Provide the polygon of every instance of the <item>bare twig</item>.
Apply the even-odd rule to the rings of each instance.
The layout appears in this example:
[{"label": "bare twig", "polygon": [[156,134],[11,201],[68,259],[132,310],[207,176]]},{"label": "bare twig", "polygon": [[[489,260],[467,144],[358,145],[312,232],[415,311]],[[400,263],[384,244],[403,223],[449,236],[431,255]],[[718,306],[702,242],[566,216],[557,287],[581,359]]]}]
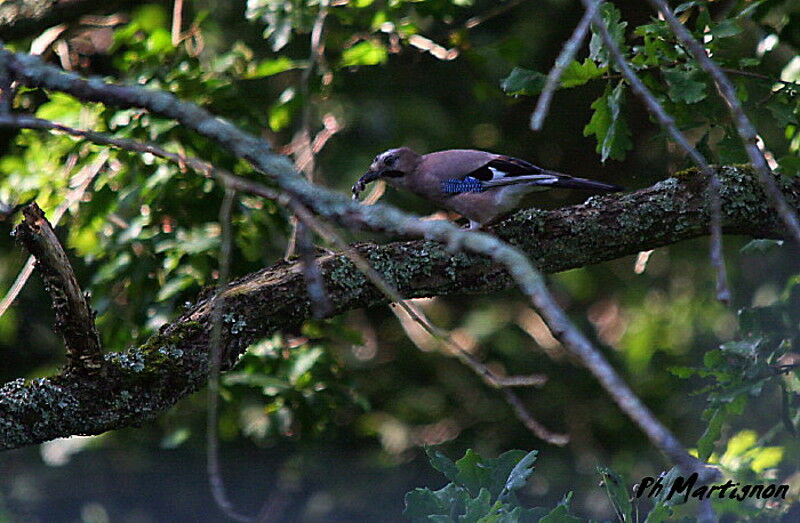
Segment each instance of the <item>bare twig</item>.
[{"label": "bare twig", "polygon": [[88,301],[88,295],[83,294],[65,251],[58,240],[52,227],[36,203],[32,203],[23,208],[24,221],[15,228],[15,236],[37,260],[37,267],[41,273],[47,290],[51,297],[56,318],[55,327],[63,336],[67,352],[68,362],[68,370],[92,374],[100,372],[102,365],[102,354],[100,340],[94,321],[94,313]]},{"label": "bare twig", "polygon": [[509,1],[490,10],[482,14],[469,18],[464,24],[465,29],[471,29],[493,18],[503,14],[516,7],[526,0],[509,0]]},{"label": "bare twig", "polygon": [[182,24],[183,4],[183,0],[174,0],[173,7],[171,31],[171,39],[173,47],[177,47],[182,39]]},{"label": "bare twig", "polygon": [[332,307],[330,299],[326,291],[320,269],[317,263],[314,243],[312,234],[308,227],[299,221],[296,228],[297,244],[302,262],[303,272],[305,278],[314,316],[319,319],[330,316],[332,312]]},{"label": "bare twig", "polygon": [[570,38],[564,46],[548,74],[545,85],[539,97],[534,111],[531,117],[530,127],[534,130],[541,130],[545,118],[548,112],[552,98],[559,84],[562,75],[565,69],[573,59],[579,47],[588,33],[590,24],[600,6],[600,2],[592,2],[587,8],[583,16],[574,30]]},{"label": "bare twig", "polygon": [[779,78],[774,78],[763,74],[750,71],[746,71],[729,68],[720,67],[720,70],[727,74],[752,78],[775,84],[781,84],[786,87],[795,87],[800,88],[800,82],[783,80]]},{"label": "bare twig", "polygon": [[[638,77],[628,63],[627,60],[609,32],[608,28],[595,9],[592,22],[599,32],[607,49],[632,89],[642,100],[650,111],[667,131],[673,139],[709,177],[710,207],[710,260],[716,274],[716,289],[717,299],[724,303],[730,303],[731,295],[727,282],[727,274],[722,249],[721,215],[720,184],[715,171],[711,169],[705,158],[694,148],[680,131],[671,115],[667,113],[655,97]],[[588,12],[593,7],[597,8],[601,2],[597,0],[582,0]]]},{"label": "bare twig", "polygon": [[253,518],[237,512],[226,491],[220,465],[218,432],[219,386],[221,359],[222,312],[224,308],[224,301],[221,297],[222,290],[227,284],[230,274],[231,248],[231,213],[236,194],[234,190],[227,188],[219,213],[219,222],[222,228],[222,237],[219,258],[219,274],[218,285],[211,317],[212,329],[209,357],[207,423],[206,441],[207,445],[207,472],[213,499],[220,510],[230,519],[242,522],[255,521]]},{"label": "bare twig", "polygon": [[[304,106],[302,114],[301,128],[297,140],[298,144],[295,148],[295,168],[299,171],[304,172],[309,182],[314,183],[316,178],[316,152],[313,147],[311,135],[312,104],[310,100],[311,88],[310,84],[316,70],[324,65],[324,25],[328,10],[327,0],[321,0],[310,37],[310,54],[308,65],[304,70],[300,80],[300,91]],[[300,225],[296,220],[292,220],[292,230],[288,241],[285,259],[291,258],[294,254],[299,242],[301,233],[299,229]]]},{"label": "bare twig", "polygon": [[691,33],[678,19],[667,3],[662,0],[648,0],[655,10],[661,13],[678,38],[688,49],[703,70],[711,76],[719,94],[727,105],[751,162],[755,168],[768,197],[783,220],[795,240],[800,244],[800,221],[788,204],[774,178],[771,170],[763,154],[757,146],[757,134],[756,130],[745,113],[738,99],[733,85],[721,69],[708,55],[702,44],[695,39]]},{"label": "bare twig", "polygon": [[516,415],[531,432],[541,439],[557,446],[563,446],[569,443],[569,435],[551,432],[534,418],[530,414],[524,404],[515,393],[508,388],[503,388],[502,391],[505,398],[514,411]]}]

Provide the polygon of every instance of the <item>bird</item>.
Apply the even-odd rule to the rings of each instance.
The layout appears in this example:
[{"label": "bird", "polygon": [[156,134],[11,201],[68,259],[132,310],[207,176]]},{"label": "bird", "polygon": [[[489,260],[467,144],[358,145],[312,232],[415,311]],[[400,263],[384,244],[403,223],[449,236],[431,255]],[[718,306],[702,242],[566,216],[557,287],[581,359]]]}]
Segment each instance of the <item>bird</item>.
[{"label": "bird", "polygon": [[451,149],[421,155],[406,146],[388,150],[376,156],[367,171],[352,187],[353,199],[357,200],[368,184],[379,179],[396,188],[408,190],[442,207],[456,212],[469,220],[469,229],[476,229],[492,224],[519,207],[523,197],[529,193],[557,188],[578,189],[602,192],[621,192],[623,188],[617,185],[576,177],[542,168],[521,159],[480,150],[464,149]]}]

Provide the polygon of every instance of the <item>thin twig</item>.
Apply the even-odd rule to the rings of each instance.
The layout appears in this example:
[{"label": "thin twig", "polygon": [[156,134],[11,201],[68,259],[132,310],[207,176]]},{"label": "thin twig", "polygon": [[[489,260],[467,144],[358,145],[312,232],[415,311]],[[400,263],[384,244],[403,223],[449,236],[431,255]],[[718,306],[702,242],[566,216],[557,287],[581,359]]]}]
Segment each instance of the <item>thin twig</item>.
[{"label": "thin twig", "polygon": [[509,1],[488,11],[482,15],[478,15],[468,19],[464,24],[465,29],[471,29],[493,18],[503,14],[516,7],[526,0],[509,0]]},{"label": "thin twig", "polygon": [[570,439],[568,435],[551,432],[535,420],[518,397],[507,388],[518,386],[542,387],[548,378],[540,375],[518,376],[498,376],[478,360],[465,348],[458,343],[447,333],[429,321],[423,311],[401,296],[361,255],[347,245],[341,237],[306,210],[301,210],[302,204],[293,210],[300,220],[311,227],[320,235],[338,247],[375,286],[393,302],[397,303],[406,313],[430,335],[440,342],[453,348],[459,359],[477,374],[491,387],[503,390],[506,400],[512,407],[515,414],[534,435],[547,442],[559,446],[566,445]]},{"label": "thin twig", "polygon": [[[632,89],[642,100],[648,109],[656,118],[662,127],[666,129],[675,142],[684,150],[709,178],[710,206],[710,262],[716,273],[716,295],[718,300],[724,303],[730,303],[731,295],[727,282],[727,274],[724,260],[722,243],[720,183],[717,174],[710,166],[706,160],[679,130],[674,119],[661,105],[655,97],[638,77],[628,63],[626,58],[612,37],[606,25],[595,9],[593,17],[593,24],[599,32],[607,49]],[[601,4],[600,0],[582,0],[588,13],[592,7],[596,8]]]},{"label": "thin twig", "polygon": [[[312,105],[310,100],[311,82],[314,73],[324,60],[324,42],[323,37],[325,20],[328,12],[328,5],[327,0],[321,0],[310,37],[310,55],[308,63],[301,76],[300,83],[300,91],[304,106],[302,114],[301,128],[299,134],[299,147],[296,147],[295,160],[295,166],[297,170],[305,173],[309,182],[314,183],[316,179],[316,152],[313,147],[311,136]],[[292,229],[287,244],[285,259],[291,258],[294,254],[300,240],[298,237],[301,232],[297,220],[292,220]]]},{"label": "thin twig", "polygon": [[221,359],[222,312],[224,308],[224,301],[221,297],[222,292],[229,280],[231,255],[231,214],[236,191],[226,187],[225,194],[219,213],[219,220],[222,230],[222,236],[219,257],[219,278],[211,316],[212,328],[209,356],[207,423],[206,441],[207,445],[207,473],[213,498],[217,506],[228,518],[242,522],[254,521],[253,517],[247,516],[237,512],[226,491],[220,465],[218,428],[219,390]]},{"label": "thin twig", "polygon": [[778,78],[777,79],[763,74],[750,71],[744,71],[730,68],[720,67],[720,70],[727,74],[738,76],[747,77],[769,82],[774,84],[779,83],[783,85],[783,86],[800,88],[800,82],[789,81]]},{"label": "thin twig", "polygon": [[312,234],[308,227],[298,220],[296,229],[297,245],[302,263],[303,273],[305,278],[310,300],[312,305],[313,316],[318,319],[324,318],[330,316],[333,311],[330,299],[326,291],[322,274],[318,265]]},{"label": "thin twig", "polygon": [[531,117],[530,128],[536,131],[541,130],[545,118],[549,111],[550,104],[565,69],[572,61],[578,49],[588,33],[590,24],[600,6],[600,2],[595,2],[590,4],[562,50],[548,74],[545,85],[539,97],[534,111]]},{"label": "thin twig", "polygon": [[67,350],[68,370],[91,374],[100,374],[103,365],[102,348],[98,331],[94,322],[95,314],[89,303],[89,295],[83,293],[73,269],[65,252],[44,212],[33,202],[21,209],[25,219],[14,229],[15,236],[37,260],[36,266],[39,271],[52,300],[55,314],[55,327],[62,335]]},{"label": "thin twig", "polygon": [[502,391],[507,403],[509,403],[517,416],[529,430],[541,439],[557,446],[563,446],[569,443],[569,436],[565,434],[553,433],[532,417],[522,401],[513,391],[505,387]]},{"label": "thin twig", "polygon": [[763,154],[757,146],[757,132],[744,111],[738,99],[733,85],[722,70],[708,55],[703,45],[695,39],[691,33],[678,19],[670,7],[662,0],[648,0],[655,10],[660,12],[680,41],[686,46],[702,68],[713,80],[719,94],[728,107],[749,158],[756,171],[768,197],[796,241],[800,244],[800,222],[786,201]]},{"label": "thin twig", "polygon": [[180,43],[182,39],[182,22],[183,0],[174,0],[172,17],[171,34],[171,40],[173,47],[177,47]]}]

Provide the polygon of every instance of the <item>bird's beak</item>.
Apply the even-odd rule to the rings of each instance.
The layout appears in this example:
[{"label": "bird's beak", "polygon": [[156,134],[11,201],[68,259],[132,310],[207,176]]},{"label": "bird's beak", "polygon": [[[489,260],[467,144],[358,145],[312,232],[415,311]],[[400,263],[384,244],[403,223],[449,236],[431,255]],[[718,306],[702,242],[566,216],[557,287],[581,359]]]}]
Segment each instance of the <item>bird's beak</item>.
[{"label": "bird's beak", "polygon": [[352,187],[353,197],[354,200],[358,199],[360,193],[364,191],[366,187],[366,185],[378,179],[381,173],[377,171],[370,170],[362,176]]}]

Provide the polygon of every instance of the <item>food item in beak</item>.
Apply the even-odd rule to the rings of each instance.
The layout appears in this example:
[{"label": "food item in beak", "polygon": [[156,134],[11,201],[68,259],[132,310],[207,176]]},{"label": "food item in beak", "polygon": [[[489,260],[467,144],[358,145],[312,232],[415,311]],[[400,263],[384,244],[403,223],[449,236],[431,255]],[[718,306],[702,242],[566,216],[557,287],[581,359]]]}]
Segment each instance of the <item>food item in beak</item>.
[{"label": "food item in beak", "polygon": [[379,173],[372,171],[368,171],[353,185],[352,189],[353,197],[352,195],[353,200],[357,200],[361,192],[365,190],[367,184],[371,183],[379,178]]}]

